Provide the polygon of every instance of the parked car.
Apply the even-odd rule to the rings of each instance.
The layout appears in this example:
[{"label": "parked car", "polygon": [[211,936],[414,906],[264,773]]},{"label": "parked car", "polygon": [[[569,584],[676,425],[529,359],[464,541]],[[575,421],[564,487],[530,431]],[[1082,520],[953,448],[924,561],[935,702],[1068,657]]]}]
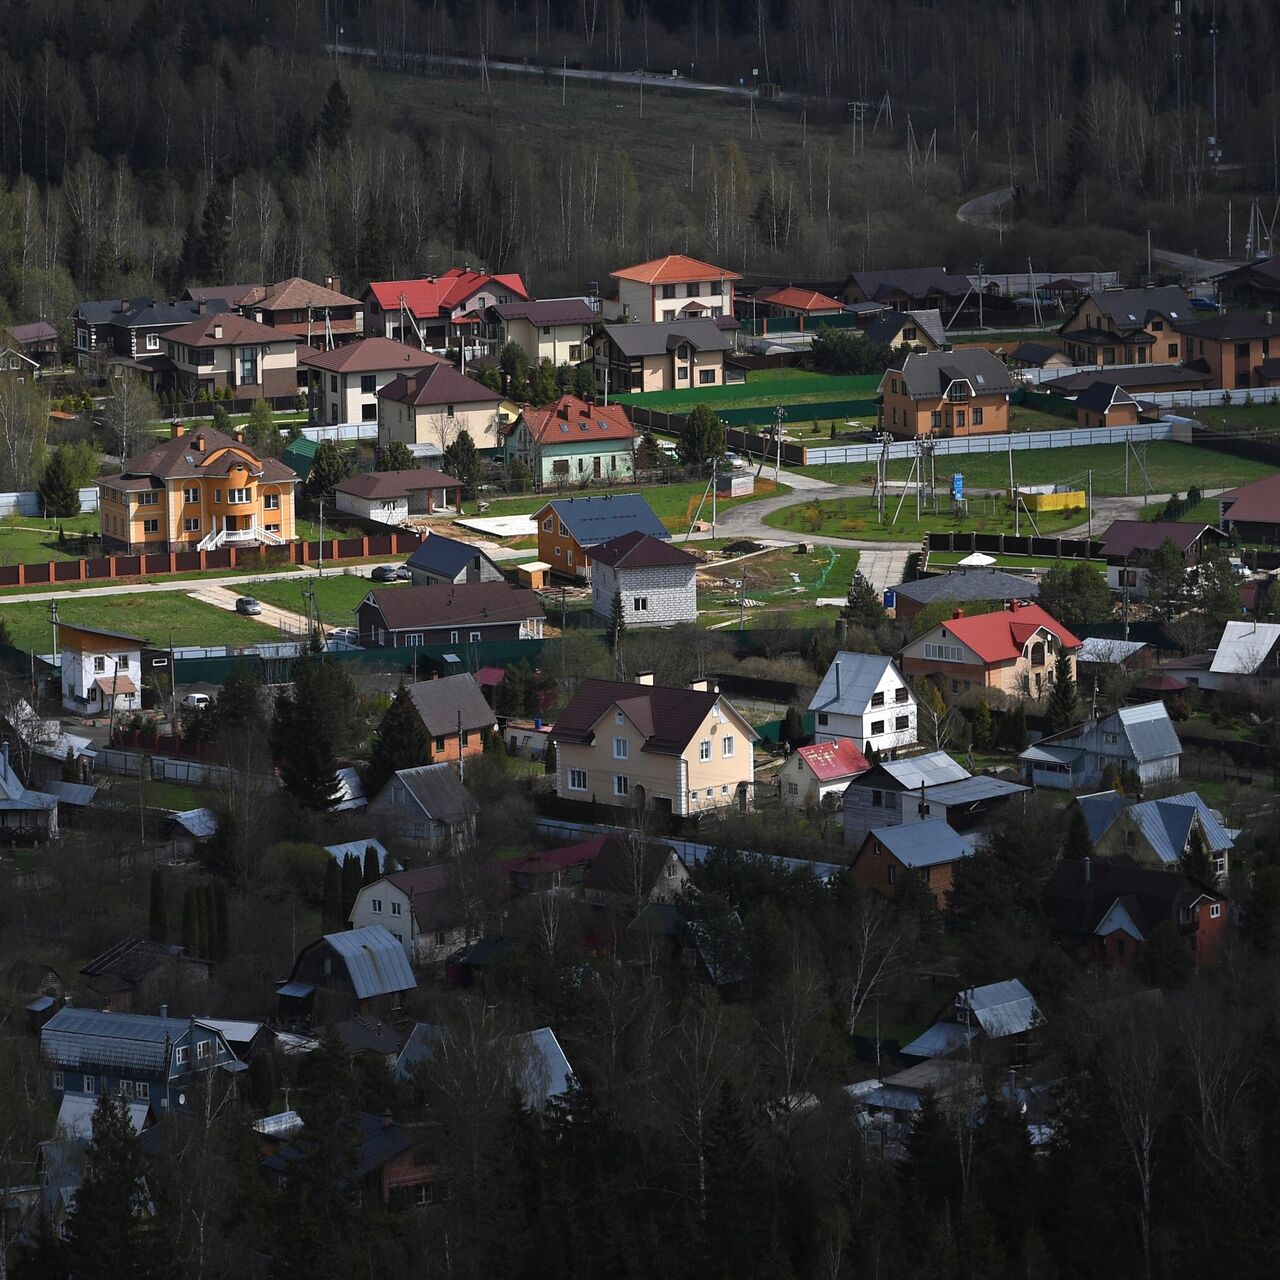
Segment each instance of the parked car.
[{"label": "parked car", "polygon": [[254,616],[262,614],[262,604],[254,598],[246,596],[237,599],[235,605],[235,611],[239,614],[247,616]]},{"label": "parked car", "polygon": [[1193,296],[1190,300],[1190,305],[1193,310],[1205,312],[1218,312],[1220,308],[1219,304],[1213,299],[1201,296]]},{"label": "parked car", "polygon": [[329,630],[328,639],[343,641],[354,645],[358,643],[359,634],[357,628],[353,627],[340,627]]},{"label": "parked car", "polygon": [[398,580],[402,566],[383,564],[374,567],[370,575],[372,580],[376,582],[393,582]]},{"label": "parked car", "polygon": [[203,709],[211,706],[213,700],[208,694],[193,692],[188,692],[181,698],[180,707],[187,709]]},{"label": "parked car", "polygon": [[401,565],[397,567],[395,576],[397,581],[412,581],[412,574],[407,565]]}]

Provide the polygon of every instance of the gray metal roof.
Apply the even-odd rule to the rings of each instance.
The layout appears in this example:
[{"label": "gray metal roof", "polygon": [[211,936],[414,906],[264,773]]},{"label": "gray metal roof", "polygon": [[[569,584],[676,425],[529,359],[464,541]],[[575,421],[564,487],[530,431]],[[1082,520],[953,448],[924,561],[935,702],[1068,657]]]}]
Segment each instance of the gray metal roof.
[{"label": "gray metal roof", "polygon": [[[92,1121],[98,1099],[97,1095],[64,1094],[60,1104],[56,1124],[57,1130],[70,1138],[88,1141],[92,1137]],[[149,1102],[127,1100],[128,1118],[135,1134],[140,1133],[145,1125],[150,1109]]]},{"label": "gray metal roof", "polygon": [[977,1035],[976,1029],[956,1022],[937,1022],[914,1040],[900,1049],[902,1055],[923,1058],[943,1057],[963,1047]]},{"label": "gray metal roof", "polygon": [[314,993],[315,989],[314,985],[298,982],[289,981],[278,985],[275,994],[287,997],[302,999]]},{"label": "gray metal roof", "polygon": [[1060,746],[1052,744],[1034,744],[1021,752],[1018,758],[1025,761],[1044,762],[1071,765],[1084,753],[1083,748]]},{"label": "gray metal roof", "polygon": [[1101,722],[1100,728],[1105,732],[1109,730],[1109,722],[1116,720],[1127,738],[1135,759],[1140,763],[1182,754],[1182,747],[1171,719],[1163,702],[1157,701],[1123,708]]},{"label": "gray metal roof", "polygon": [[381,924],[325,935],[325,941],[344,961],[358,1000],[415,989],[417,985],[402,944]]},{"label": "gray metal roof", "polygon": [[1085,818],[1091,840],[1095,844],[1099,841],[1115,820],[1119,813],[1133,804],[1133,799],[1113,790],[1081,795],[1077,802]]},{"label": "gray metal roof", "polygon": [[713,319],[686,319],[663,322],[640,324],[621,323],[603,325],[604,331],[625,357],[634,358],[663,354],[686,343],[696,351],[730,351],[733,344]]},{"label": "gray metal roof", "polygon": [[912,353],[907,355],[900,370],[889,369],[884,378],[901,377],[911,399],[938,399],[954,381],[964,381],[970,385],[974,396],[997,394],[1011,394],[1015,388],[1007,369],[997,357],[983,349],[976,348],[944,352]]},{"label": "gray metal roof", "polygon": [[549,505],[580,546],[587,547],[602,544],[629,532],[642,532],[667,541],[672,537],[641,494],[619,494],[608,496],[591,496],[552,500]]},{"label": "gray metal roof", "polygon": [[475,808],[474,802],[451,765],[443,762],[398,771],[390,785],[402,784],[427,816],[437,821],[448,824],[463,821]]},{"label": "gray metal roof", "polygon": [[368,802],[363,781],[357,768],[352,765],[337,770],[335,774],[338,784],[335,802],[329,812],[337,812],[353,810],[365,806]]},{"label": "gray metal roof", "polygon": [[409,568],[451,578],[455,577],[473,561],[486,560],[493,564],[489,556],[476,545],[436,533],[431,533],[410,556],[406,562]]},{"label": "gray metal roof", "polygon": [[385,870],[388,852],[384,845],[376,838],[370,837],[363,839],[325,846],[325,850],[340,863],[348,856],[355,856],[363,861],[366,850],[370,847],[374,848],[380,872]]},{"label": "gray metal roof", "polygon": [[1232,674],[1251,674],[1258,670],[1280,638],[1280,624],[1230,621],[1225,626],[1213,656],[1210,671]]},{"label": "gray metal roof", "polygon": [[961,602],[975,600],[1002,601],[1012,599],[1033,599],[1039,596],[1040,584],[1032,577],[1017,575],[992,568],[965,567],[953,572],[945,572],[914,581],[900,583],[892,589],[897,595],[921,604],[927,604],[943,599]]},{"label": "gray metal roof", "polygon": [[[972,775],[945,752],[937,751],[903,760],[884,762],[879,767],[908,790],[918,790],[922,784],[928,787],[967,779]],[[855,779],[851,785],[858,786],[863,779]]]},{"label": "gray metal roof", "polygon": [[61,803],[82,807],[87,807],[93,803],[98,789],[96,785],[81,784],[52,780],[43,784],[47,791]]},{"label": "gray metal roof", "polygon": [[194,1020],[127,1013],[114,1013],[69,1006],[60,1010],[41,1030],[41,1050],[49,1060],[63,1067],[77,1068],[81,1065],[111,1065],[157,1071],[166,1070],[170,1046],[187,1035]]},{"label": "gray metal roof", "polygon": [[893,666],[893,659],[888,656],[841,651],[836,654],[808,706],[809,710],[840,714],[861,715],[867,708],[873,694],[888,668]]},{"label": "gray metal roof", "polygon": [[914,323],[937,347],[946,347],[949,343],[940,311],[936,308],[904,311],[892,311],[881,314],[864,332],[868,341],[875,344],[889,343],[905,328]]},{"label": "gray metal roof", "polygon": [[197,839],[209,838],[217,833],[217,816],[212,808],[202,807],[172,814],[172,820]]},{"label": "gray metal roof", "polygon": [[401,1081],[409,1079],[413,1068],[420,1064],[434,1059],[436,1048],[448,1033],[445,1027],[435,1024],[419,1022],[415,1024],[397,1058],[392,1073]]},{"label": "gray metal roof", "polygon": [[924,821],[871,829],[871,833],[900,862],[909,867],[917,868],[949,863],[973,854],[977,840],[972,836],[963,836],[953,830],[945,820],[937,818]]},{"label": "gray metal roof", "polygon": [[553,1031],[548,1026],[536,1030],[511,1036],[509,1041],[520,1051],[521,1061],[518,1070],[518,1087],[525,1106],[535,1110],[545,1107],[549,1101],[566,1093],[570,1086],[573,1070]]},{"label": "gray metal roof", "polygon": [[925,787],[925,799],[930,802],[937,802],[947,806],[971,803],[1008,796],[1028,790],[1027,786],[984,775],[975,775],[951,782]]},{"label": "gray metal roof", "polygon": [[1033,996],[1020,980],[1013,979],[963,991],[957,998],[974,1014],[987,1037],[996,1038],[1025,1032],[1045,1020]]},{"label": "gray metal roof", "polygon": [[1204,839],[1210,853],[1217,853],[1232,849],[1234,842],[1232,837],[1197,793],[1190,792],[1131,805],[1129,811],[1146,839],[1164,863],[1173,864],[1178,862],[1186,848],[1194,819],[1198,817]]},{"label": "gray metal roof", "polygon": [[1144,642],[1098,637],[1084,637],[1077,652],[1077,662],[1114,663],[1121,663],[1150,646]]}]

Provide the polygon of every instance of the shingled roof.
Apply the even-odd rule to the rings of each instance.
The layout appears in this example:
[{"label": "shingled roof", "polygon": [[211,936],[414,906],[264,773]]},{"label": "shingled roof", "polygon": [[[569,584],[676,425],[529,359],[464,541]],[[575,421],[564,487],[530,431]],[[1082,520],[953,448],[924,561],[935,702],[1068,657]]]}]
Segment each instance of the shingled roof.
[{"label": "shingled roof", "polygon": [[196,320],[166,332],[163,337],[167,341],[194,348],[265,344],[275,342],[297,342],[295,337],[232,312],[212,315],[203,315]]},{"label": "shingled roof", "polygon": [[619,569],[665,566],[696,566],[699,558],[669,541],[660,540],[647,533],[633,530],[592,548],[592,559]]},{"label": "shingled roof", "polygon": [[686,344],[696,351],[730,351],[733,344],[714,319],[698,317],[652,323],[619,323],[603,325],[603,331],[623,355],[630,359],[664,354]]},{"label": "shingled roof", "polygon": [[332,289],[296,276],[269,285],[255,286],[237,300],[238,305],[244,307],[256,307],[266,311],[316,309],[360,306],[359,301]]},{"label": "shingled roof", "polygon": [[162,480],[217,474],[229,469],[232,459],[226,451],[231,451],[236,462],[244,462],[250,474],[264,481],[283,483],[297,482],[298,477],[290,468],[274,458],[258,458],[249,447],[211,426],[202,426],[194,431],[173,438],[125,461],[120,477],[103,477],[102,483],[111,484],[133,477],[149,477]]},{"label": "shingled roof", "polygon": [[1020,657],[1027,642],[1042,628],[1053,634],[1064,649],[1071,650],[1080,647],[1079,639],[1038,605],[1030,604],[985,614],[950,619],[940,624],[945,634],[960,641],[988,664],[1012,661]]},{"label": "shingled roof", "polygon": [[610,273],[614,279],[624,279],[650,285],[664,283],[678,283],[700,281],[711,279],[740,280],[741,274],[680,254],[666,256],[633,266],[619,269]]},{"label": "shingled roof", "polygon": [[507,623],[546,617],[535,591],[511,587],[506,581],[413,586],[371,591],[365,599],[379,609],[387,630],[396,631],[412,629],[424,630],[435,627]]},{"label": "shingled roof", "polygon": [[491,728],[495,724],[493,712],[472,675],[468,672],[438,679],[417,682],[408,686],[407,691],[429,735],[434,738],[469,731]]},{"label": "shingled roof", "polygon": [[533,439],[541,445],[573,444],[583,442],[590,444],[602,440],[634,440],[639,433],[632,424],[624,407],[616,404],[608,405],[587,401],[573,395],[564,395],[552,404],[542,407],[524,406],[519,417]]},{"label": "shingled roof", "polygon": [[1015,388],[1005,365],[989,351],[975,348],[942,352],[912,353],[906,356],[900,369],[887,371],[883,378],[901,377],[908,396],[914,400],[937,399],[944,395],[952,383],[961,381],[969,384],[975,397],[997,394],[1011,395]]},{"label": "shingled roof", "polygon": [[314,351],[304,355],[300,352],[299,363],[308,367],[334,372],[359,373],[393,370],[413,371],[448,362],[441,357],[386,337],[376,336],[339,346],[327,351]]},{"label": "shingled roof", "polygon": [[380,398],[420,407],[453,404],[499,404],[502,398],[500,394],[464,375],[447,362],[430,366],[422,372],[398,375],[378,391]]}]

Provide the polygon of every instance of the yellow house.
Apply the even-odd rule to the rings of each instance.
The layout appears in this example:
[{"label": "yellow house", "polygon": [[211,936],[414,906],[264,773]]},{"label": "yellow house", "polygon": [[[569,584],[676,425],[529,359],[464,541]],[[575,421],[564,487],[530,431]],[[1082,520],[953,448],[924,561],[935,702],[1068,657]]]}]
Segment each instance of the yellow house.
[{"label": "yellow house", "polygon": [[380,450],[398,440],[417,453],[445,450],[463,430],[467,430],[479,451],[493,451],[502,447],[501,429],[506,419],[501,410],[503,398],[497,393],[461,373],[450,364],[439,363],[419,372],[397,376],[378,391],[378,442]]},{"label": "yellow house", "polygon": [[1182,290],[1176,287],[1111,289],[1089,293],[1057,331],[1070,359],[1075,366],[1101,366],[1155,363],[1179,364],[1189,357],[1177,328],[1190,320],[1195,314]]},{"label": "yellow house", "polygon": [[174,424],[171,440],[126,461],[120,474],[99,478],[100,531],[106,547],[127,553],[211,549],[226,544],[274,545],[295,540],[294,501],[298,476],[278,459],[260,458],[241,441],[206,425],[189,432],[182,424]]},{"label": "yellow house", "polygon": [[652,676],[641,675],[634,683],[587,678],[554,725],[550,735],[556,750],[556,791],[561,798],[624,807],[649,808],[684,815],[735,805],[743,810],[750,805],[754,784],[753,745],[758,735],[734,707],[704,680],[687,689],[653,685]]}]

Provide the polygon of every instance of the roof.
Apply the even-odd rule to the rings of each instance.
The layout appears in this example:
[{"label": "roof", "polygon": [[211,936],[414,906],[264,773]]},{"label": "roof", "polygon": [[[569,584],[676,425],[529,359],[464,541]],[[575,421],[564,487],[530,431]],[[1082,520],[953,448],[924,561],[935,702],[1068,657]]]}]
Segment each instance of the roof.
[{"label": "roof", "polygon": [[[73,1139],[88,1141],[93,1137],[92,1123],[98,1100],[98,1096],[64,1094],[60,1102],[56,1124],[57,1131]],[[141,1133],[150,1112],[150,1102],[125,1099],[129,1122],[135,1134]]]},{"label": "roof", "polygon": [[680,283],[710,280],[741,280],[741,274],[683,255],[674,254],[611,272],[611,278],[634,281],[645,284]]},{"label": "roof", "polygon": [[1212,672],[1235,674],[1252,674],[1260,667],[1280,639],[1280,624],[1237,621],[1228,621],[1225,626],[1209,666]]},{"label": "roof", "polygon": [[[897,674],[893,659],[889,656],[838,651],[829,666],[808,706],[808,710],[858,715],[866,709],[878,685],[891,669]],[[899,674],[897,683],[906,685]]]},{"label": "roof", "polygon": [[670,845],[653,842],[643,843],[642,861],[637,869],[636,854],[629,842],[609,836],[595,858],[589,863],[583,883],[586,889],[635,897],[638,889],[644,895],[651,890],[674,851]]},{"label": "roof", "polygon": [[875,344],[889,344],[905,328],[913,324],[935,345],[940,347],[947,346],[949,342],[940,311],[936,308],[915,310],[883,312],[865,331],[866,340]]},{"label": "roof", "polygon": [[389,370],[415,370],[446,362],[443,358],[381,335],[335,347],[331,350],[310,352],[304,356],[300,352],[298,364],[333,372],[355,373],[378,372]]},{"label": "roof", "polygon": [[129,1013],[107,1012],[73,1006],[64,1006],[41,1028],[41,1049],[45,1056],[60,1066],[73,1068],[86,1064],[132,1067],[158,1071],[167,1067],[169,1046],[185,1036],[193,1025],[201,1025],[196,1020]]},{"label": "roof", "polygon": [[1045,1020],[1031,992],[1017,978],[962,991],[956,998],[975,1015],[986,1036],[994,1038],[1024,1033]]},{"label": "roof", "polygon": [[407,497],[413,493],[425,490],[460,488],[462,482],[452,476],[433,468],[414,468],[400,471],[375,471],[362,473],[345,479],[334,486],[335,491],[366,499],[385,499]]},{"label": "roof", "polygon": [[1145,642],[1116,639],[1104,637],[1085,637],[1077,654],[1077,662],[1114,663],[1122,663],[1150,646]]},{"label": "roof", "polygon": [[218,1031],[230,1045],[248,1045],[264,1030],[265,1024],[259,1021],[236,1019],[218,1019],[203,1017],[199,1020],[202,1025]]},{"label": "roof", "polygon": [[393,1074],[400,1080],[407,1080],[416,1066],[434,1060],[436,1048],[450,1034],[446,1027],[436,1024],[419,1022],[414,1025],[397,1058],[393,1068]]},{"label": "roof", "polygon": [[197,839],[210,838],[216,834],[218,825],[217,814],[212,808],[200,807],[198,808],[172,813],[172,820]]},{"label": "roof", "polygon": [[843,310],[843,304],[839,301],[814,290],[792,286],[781,288],[758,289],[754,298],[772,305],[807,312],[839,312]]},{"label": "roof", "polygon": [[523,319],[538,327],[566,324],[593,324],[598,318],[598,313],[584,298],[543,299],[497,304],[489,309],[502,320]]},{"label": "roof", "polygon": [[447,363],[438,363],[430,366],[419,373],[399,374],[378,391],[378,397],[419,407],[464,403],[499,404],[502,398],[500,394],[469,378]]},{"label": "roof", "polygon": [[840,738],[832,742],[816,743],[798,748],[797,753],[819,782],[830,782],[849,778],[868,769],[870,766],[865,756],[852,739]]},{"label": "roof", "polygon": [[588,402],[574,395],[564,395],[552,404],[539,408],[525,405],[521,411],[520,420],[535,441],[548,446],[585,442],[589,444],[599,440],[634,440],[639,434],[631,422],[624,407],[616,404],[607,405]]},{"label": "roof", "polygon": [[939,1021],[898,1051],[905,1056],[925,1058],[938,1058],[945,1057],[963,1047],[977,1035],[977,1030],[963,1023]]},{"label": "roof", "polygon": [[278,342],[295,341],[292,336],[243,316],[231,312],[211,315],[202,315],[196,320],[165,333],[165,339],[182,345],[199,348]]},{"label": "roof", "polygon": [[1042,366],[1057,355],[1065,357],[1065,353],[1061,348],[1041,343],[1023,341],[1018,344],[1009,354],[1009,358],[1022,364]]},{"label": "roof", "polygon": [[1161,700],[1122,708],[1101,723],[1104,730],[1110,721],[1118,721],[1121,730],[1127,737],[1135,759],[1143,762],[1181,754],[1182,747],[1166,708]]},{"label": "roof", "polygon": [[340,865],[349,855],[363,860],[366,850],[371,847],[375,850],[379,871],[385,870],[388,855],[388,851],[380,841],[372,837],[323,846],[326,850]]},{"label": "roof", "polygon": [[370,1053],[386,1056],[399,1053],[405,1039],[405,1035],[388,1023],[360,1016],[336,1022],[333,1029],[349,1054]]},{"label": "roof", "polygon": [[[1176,321],[1190,318],[1194,313],[1186,296],[1179,287],[1170,286],[1157,288],[1108,289],[1090,292],[1086,299],[1093,301],[1104,316],[1109,317],[1120,331],[1140,328],[1151,318],[1165,318]],[[1065,324],[1059,331],[1065,331]]]},{"label": "roof", "polygon": [[373,925],[324,935],[323,941],[343,960],[358,1000],[415,989],[417,985],[402,944],[382,925]]},{"label": "roof", "polygon": [[27,788],[12,766],[8,746],[6,742],[0,750],[0,809],[15,811],[47,810],[56,809],[58,801],[54,795]]},{"label": "roof", "polygon": [[508,624],[546,616],[535,591],[513,587],[502,581],[496,582],[429,584],[371,591],[366,599],[375,605],[390,631],[432,628]]},{"label": "roof", "polygon": [[444,535],[433,532],[414,550],[406,562],[407,567],[452,579],[475,560],[487,560],[492,564],[490,557],[476,545]]},{"label": "roof", "polygon": [[1246,485],[1232,489],[1218,495],[1218,499],[1226,508],[1225,520],[1272,524],[1280,524],[1280,471]]},{"label": "roof", "polygon": [[983,801],[1005,797],[1030,790],[1026,786],[989,775],[972,775],[964,778],[925,786],[924,793],[927,801],[941,804],[947,807],[978,803]]},{"label": "roof", "polygon": [[975,396],[1012,394],[1015,388],[1007,368],[994,354],[980,348],[940,352],[910,353],[905,357],[899,370],[889,369],[883,377],[901,376],[910,399],[936,399],[942,396],[953,382],[962,381],[969,384]]},{"label": "roof", "polygon": [[1246,311],[1231,311],[1180,323],[1175,327],[1185,336],[1224,342],[1265,338],[1273,338],[1280,335],[1280,325],[1271,313],[1259,314]]},{"label": "roof", "polygon": [[261,283],[242,283],[240,284],[220,284],[188,287],[184,292],[183,297],[199,301],[224,301],[233,306],[246,294],[253,290],[262,288]]},{"label": "roof", "polygon": [[1206,532],[1217,533],[1213,526],[1201,523],[1173,521],[1150,521],[1123,519],[1114,521],[1101,536],[1102,552],[1107,557],[1131,555],[1139,551],[1153,551],[1159,548],[1166,539],[1171,539],[1181,552],[1186,553]]},{"label": "roof", "polygon": [[554,1032],[547,1026],[532,1031],[513,1035],[506,1040],[518,1051],[520,1060],[517,1069],[517,1085],[526,1108],[542,1109],[553,1099],[563,1096],[570,1088],[573,1078],[573,1070]]},{"label": "roof", "polygon": [[[667,541],[671,536],[642,495],[625,494],[554,499],[547,504],[581,547],[593,547],[609,541],[627,532],[639,531]],[[546,506],[535,513],[535,519],[540,519]]]},{"label": "roof", "polygon": [[472,674],[463,673],[408,685],[407,691],[429,735],[434,738],[465,731],[491,728],[495,723],[494,714]]},{"label": "roof", "polygon": [[1038,581],[1032,577],[1017,575],[993,568],[964,567],[952,572],[945,572],[908,582],[902,582],[891,588],[897,595],[925,606],[936,600],[953,600],[957,603],[976,600],[1004,601],[1014,599],[1030,600],[1038,596],[1040,589]]},{"label": "roof", "polygon": [[912,268],[852,272],[846,284],[852,283],[869,301],[884,301],[900,296],[915,300],[938,293],[959,299],[970,290],[969,277],[949,275],[944,267],[916,267]]},{"label": "roof", "polygon": [[[422,1130],[409,1129],[381,1116],[359,1111],[354,1114],[355,1141],[350,1163],[338,1181],[343,1184],[360,1181],[422,1142],[426,1135]],[[311,1159],[311,1149],[286,1145],[265,1158],[262,1166],[278,1173],[288,1173],[291,1167]]]},{"label": "roof", "polygon": [[359,768],[353,766],[344,766],[335,771],[338,786],[335,796],[335,802],[330,808],[329,812],[333,813],[353,810],[362,807],[369,802]]},{"label": "roof", "polygon": [[[250,472],[264,481],[282,483],[295,483],[298,477],[290,468],[274,458],[259,458],[250,447],[209,425],[201,425],[193,431],[170,439],[125,461],[122,471],[123,477],[140,476],[167,479],[222,473],[234,462],[243,462]],[[233,451],[234,459],[224,453],[211,465],[209,459],[225,450]],[[99,483],[114,484],[116,477],[104,477]]]},{"label": "roof", "polygon": [[490,273],[455,267],[440,274],[400,280],[372,282],[369,288],[383,310],[399,310],[402,295],[408,308],[417,319],[434,319],[452,310],[485,288],[513,293],[526,300],[529,292],[518,273]]},{"label": "roof", "polygon": [[[1040,384],[1039,390],[1074,395],[1099,382],[1109,383],[1131,389],[1165,385],[1171,382],[1209,383],[1214,379],[1208,371],[1181,365],[1155,363],[1123,368],[1106,368],[1090,369],[1065,375]],[[1079,338],[1079,333],[1072,333],[1073,338]],[[1114,340],[1116,335],[1108,335]]]},{"label": "roof", "polygon": [[272,284],[253,287],[235,301],[242,307],[255,307],[266,311],[312,309],[321,309],[335,307],[359,307],[359,301],[332,289],[296,276]]},{"label": "roof", "polygon": [[690,318],[650,323],[616,323],[603,325],[603,331],[624,357],[633,358],[665,354],[685,344],[697,351],[731,351],[732,343],[714,319]]},{"label": "roof", "polygon": [[968,771],[945,752],[936,751],[902,760],[882,762],[862,778],[855,779],[852,785],[859,786],[867,783],[871,774],[886,775],[906,790],[917,790],[922,786],[934,786],[966,779],[971,776]]},{"label": "roof", "polygon": [[976,847],[975,837],[961,835],[952,829],[944,819],[932,819],[873,829],[869,833],[903,865],[912,868],[919,868],[950,863],[972,855]]},{"label": "roof", "polygon": [[1138,403],[1132,395],[1120,385],[1098,379],[1077,395],[1075,402],[1076,407],[1091,412],[1104,413],[1116,405],[1134,405]]},{"label": "roof", "polygon": [[1045,910],[1053,932],[1079,936],[1092,934],[1099,928],[1117,902],[1122,903],[1128,916],[1144,938],[1160,923],[1175,918],[1178,906],[1204,896],[1221,897],[1214,890],[1177,872],[1139,867],[1123,859],[1092,858],[1087,861],[1080,859],[1062,859],[1051,873],[1045,892]]},{"label": "roof", "polygon": [[616,569],[629,569],[665,566],[686,566],[692,568],[699,563],[698,557],[669,541],[656,538],[650,534],[633,530],[592,547],[591,560],[609,565]]},{"label": "roof", "polygon": [[51,780],[41,783],[42,787],[61,804],[83,807],[91,806],[96,798],[98,787],[93,785],[64,782],[60,780]]},{"label": "roof", "polygon": [[1175,864],[1180,860],[1189,838],[1193,820],[1198,821],[1208,850],[1214,853],[1234,848],[1234,840],[1209,807],[1195,791],[1137,803],[1115,792],[1102,792],[1080,797],[1079,802],[1095,844],[1123,812],[1128,812],[1153,850],[1165,864]]},{"label": "roof", "polygon": [[[590,744],[594,739],[594,726],[615,705],[645,737],[642,752],[676,755],[683,751],[714,707],[723,702],[719,693],[664,686],[639,684],[587,677],[552,727],[551,738],[556,741]],[[754,741],[755,733],[744,723],[746,731]]]},{"label": "roof", "polygon": [[544,874],[588,865],[598,857],[612,837],[600,836],[591,840],[553,850],[535,852],[518,858],[502,860],[499,865],[501,871],[506,874]]},{"label": "roof", "polygon": [[91,979],[108,979],[107,983],[92,983],[97,990],[106,987],[116,990],[130,989],[152,976],[155,972],[183,955],[183,947],[139,938],[127,938],[109,948],[82,967],[79,973]]},{"label": "roof", "polygon": [[56,340],[58,336],[57,330],[50,322],[42,320],[5,326],[5,330],[13,342],[19,345],[34,342]]},{"label": "roof", "polygon": [[445,762],[397,771],[389,785],[401,784],[430,818],[446,824],[458,823],[469,817],[475,808],[474,802],[451,766]]},{"label": "roof", "polygon": [[1070,650],[1078,648],[1081,641],[1037,604],[1026,604],[1010,609],[946,620],[933,629],[958,640],[976,654],[986,664],[1012,661],[1020,657],[1026,644],[1042,628],[1048,630],[1064,648]]},{"label": "roof", "polygon": [[74,312],[90,325],[113,324],[129,328],[175,328],[203,315],[232,312],[231,303],[226,299],[210,300],[203,313],[197,300],[160,301],[149,297],[79,302]]}]

